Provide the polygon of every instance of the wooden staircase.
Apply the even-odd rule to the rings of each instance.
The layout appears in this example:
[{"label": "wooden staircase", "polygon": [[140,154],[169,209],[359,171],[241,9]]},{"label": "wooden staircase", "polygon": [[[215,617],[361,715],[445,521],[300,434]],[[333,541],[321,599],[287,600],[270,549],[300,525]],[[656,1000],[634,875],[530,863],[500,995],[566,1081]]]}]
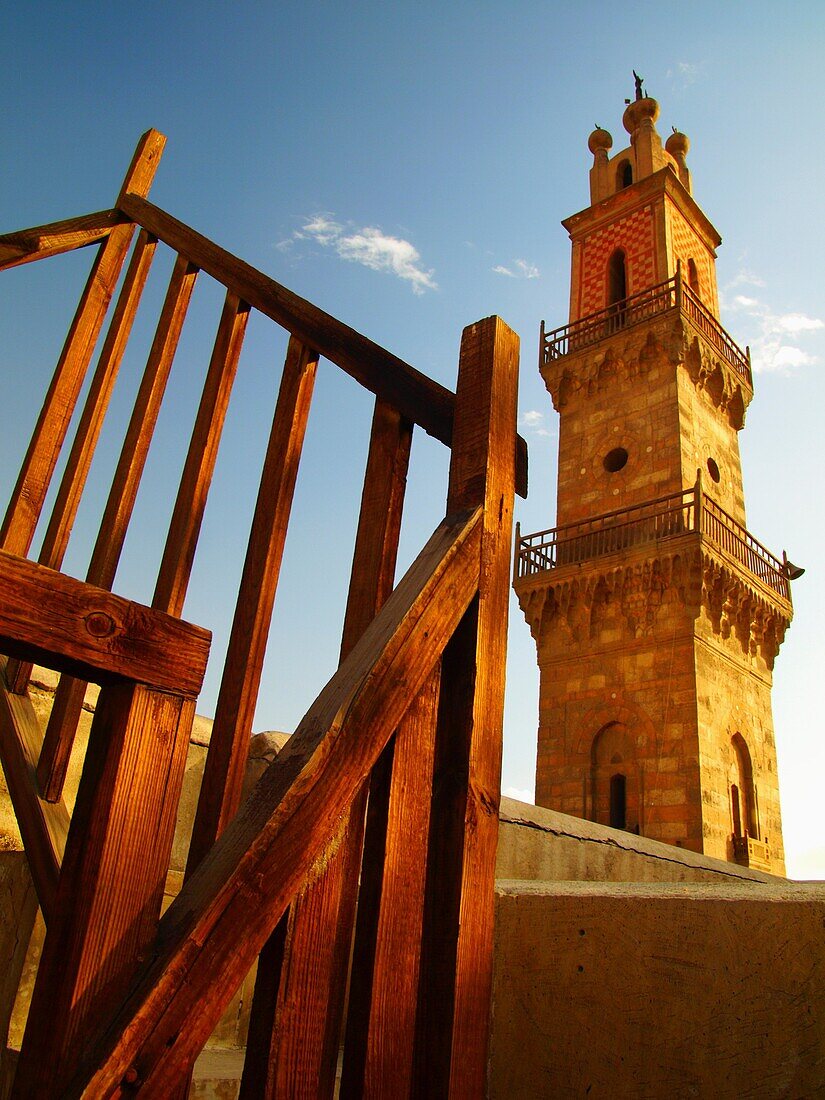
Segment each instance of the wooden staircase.
[{"label": "wooden staircase", "polygon": [[[515,433],[518,339],[498,317],[488,318],[464,330],[455,394],[214,244],[146,199],[166,139],[153,130],[142,137],[113,209],[0,237],[0,267],[8,268],[90,245],[96,254],[0,531],[0,752],[47,931],[12,1096],[22,1098],[185,1097],[194,1060],[256,956],[259,965],[240,1097],[329,1097],[343,1040],[342,1097],[479,1097],[485,1093],[492,962],[492,928],[513,493],[526,491],[526,449]],[[323,355],[376,396],[339,667],[243,806],[241,787],[292,499],[318,362]],[[210,632],[180,619],[248,318],[255,309],[290,335],[236,605],[183,889],[161,920],[159,916],[191,723],[209,658]],[[224,286],[225,299],[150,603],[141,605],[111,591],[193,287],[202,274]],[[120,365],[155,254],[168,247],[176,257],[85,579],[60,571]],[[417,426],[452,449],[445,517],[397,586],[394,576],[411,440]],[[73,815],[60,799],[87,681],[102,684]],[[62,673],[51,717],[43,731],[26,696],[34,661]],[[44,504],[74,417],[77,423],[49,516]],[[37,530],[44,530],[36,562],[28,556]]]}]

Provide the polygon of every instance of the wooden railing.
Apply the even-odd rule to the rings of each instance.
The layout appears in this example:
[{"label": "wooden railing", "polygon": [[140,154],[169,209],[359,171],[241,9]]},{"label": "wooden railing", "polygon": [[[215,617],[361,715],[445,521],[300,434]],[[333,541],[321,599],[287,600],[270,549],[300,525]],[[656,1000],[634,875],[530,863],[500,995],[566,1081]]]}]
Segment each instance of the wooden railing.
[{"label": "wooden railing", "polygon": [[702,490],[698,481],[695,487],[641,504],[591,517],[583,521],[523,536],[517,530],[516,579],[528,577],[553,568],[625,550],[659,540],[692,532],[700,533],[784,599],[790,600],[790,584],[785,566]]},{"label": "wooden railing", "polygon": [[[455,395],[145,200],[165,139],[152,130],[140,142],[114,210],[0,237],[0,269],[93,244],[98,250],[0,531],[0,651],[8,656],[0,683],[0,751],[47,929],[13,1093],[14,1097],[186,1096],[192,1063],[237,987],[260,955],[241,1096],[332,1096],[347,989],[342,1095],[482,1096],[484,1090],[491,982],[493,897],[513,490],[526,487],[526,450],[515,434],[518,338],[496,317],[464,331]],[[304,434],[321,354],[376,395],[339,667],[242,808],[241,787]],[[209,632],[180,620],[248,319],[253,308],[283,326],[290,336],[246,554],[237,571],[237,598],[182,892],[161,921],[159,913],[194,710],[208,660]],[[193,288],[202,273],[225,287],[223,307],[149,607],[110,593]],[[154,255],[168,245],[176,257],[85,580],[60,572],[116,378]],[[393,585],[410,446],[416,425],[452,448],[446,517],[398,585]],[[63,787],[87,680],[102,684],[74,812],[64,806]],[[111,300],[114,304],[36,562],[27,558]],[[62,673],[48,727],[42,732],[26,691],[35,660]]]},{"label": "wooden railing", "polygon": [[540,367],[573,352],[592,345],[620,331],[634,326],[655,316],[674,310],[680,311],[715,348],[752,389],[752,379],[749,348],[742,351],[682,277],[681,269],[670,279],[560,328],[546,332],[542,320],[540,338]]}]

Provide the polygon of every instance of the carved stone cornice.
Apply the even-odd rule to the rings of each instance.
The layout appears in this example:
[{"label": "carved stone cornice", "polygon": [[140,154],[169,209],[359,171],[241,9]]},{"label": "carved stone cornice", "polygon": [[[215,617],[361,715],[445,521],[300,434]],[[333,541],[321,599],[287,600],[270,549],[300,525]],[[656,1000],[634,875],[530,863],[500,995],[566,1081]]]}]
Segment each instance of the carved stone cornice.
[{"label": "carved stone cornice", "polygon": [[584,400],[615,385],[642,384],[654,369],[683,367],[698,390],[703,393],[711,405],[728,418],[733,428],[739,431],[744,426],[745,412],[754,393],[728,360],[684,316],[672,312],[617,332],[578,351],[573,351],[542,366],[541,371],[555,408],[559,412],[579,400]]},{"label": "carved stone cornice", "polygon": [[673,612],[685,614],[685,625],[702,619],[720,645],[749,659],[760,657],[770,671],[793,614],[791,605],[762,586],[756,578],[722,558],[716,548],[698,533],[683,536],[667,550],[654,546],[547,570],[516,582],[516,592],[531,633],[544,652],[563,654],[594,652],[602,647],[605,628],[616,642],[628,642],[673,631]]}]

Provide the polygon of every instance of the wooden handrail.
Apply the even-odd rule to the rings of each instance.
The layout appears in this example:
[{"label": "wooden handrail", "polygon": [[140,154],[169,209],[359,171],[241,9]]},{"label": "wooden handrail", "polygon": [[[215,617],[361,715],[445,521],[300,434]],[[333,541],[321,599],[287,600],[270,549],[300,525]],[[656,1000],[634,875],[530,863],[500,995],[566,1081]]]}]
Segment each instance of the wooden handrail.
[{"label": "wooden handrail", "polygon": [[181,1063],[195,1057],[294,894],[316,863],[321,867],[336,845],[335,827],[457,627],[478,588],[483,511],[448,516],[439,527],[345,661],[340,666],[238,814],[195,872],[161,921],[154,956],[141,969],[123,1010],[105,1031],[88,1045],[91,1056],[65,1096],[89,1098],[109,1095],[138,1062],[141,1085],[147,1095],[169,1095]]},{"label": "wooden handrail", "polygon": [[[127,193],[119,204],[123,213],[220,282],[240,298],[281,325],[304,343],[337,365],[383,401],[447,446],[451,444],[455,394],[369,339],[291,291],[140,196]],[[516,491],[525,497],[527,489],[527,444],[519,437],[517,442]]]},{"label": "wooden handrail", "polygon": [[41,259],[53,256],[101,242],[117,225],[129,219],[116,209],[101,211],[7,234],[0,235],[0,271]]}]

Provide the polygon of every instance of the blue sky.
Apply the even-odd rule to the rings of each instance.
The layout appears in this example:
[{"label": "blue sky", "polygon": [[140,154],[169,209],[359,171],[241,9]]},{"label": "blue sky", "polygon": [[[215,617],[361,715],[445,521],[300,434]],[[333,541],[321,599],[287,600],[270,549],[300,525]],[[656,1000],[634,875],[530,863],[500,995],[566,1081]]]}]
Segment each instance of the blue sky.
[{"label": "blue sky", "polygon": [[[674,125],[690,135],[694,196],[724,237],[717,262],[724,325],[755,353],[756,393],[741,440],[749,527],[761,542],[808,567],[795,589],[796,618],[776,661],[774,703],[788,866],[791,874],[825,876],[825,834],[818,797],[825,751],[815,687],[825,659],[820,497],[825,341],[822,118],[825,11],[820,4],[710,3],[427,3],[44,3],[0,7],[4,154],[0,201],[6,231],[110,206],[138,136],[152,125],[169,137],[151,197],[161,206],[445,384],[453,386],[461,327],[498,312],[522,339],[521,427],[531,446],[531,492],[516,512],[525,532],[553,526],[557,422],[535,366],[539,321],[554,327],[567,320],[570,245],[559,220],[588,205],[588,134],[597,122],[620,140],[623,99],[632,94],[634,66],[661,104],[660,132]],[[256,727],[290,729],[334,666],[371,408],[369,399],[326,364],[319,376]],[[214,655],[219,658],[237,582],[228,567],[243,551],[257,478],[283,351],[268,321],[251,324],[186,615],[215,630]],[[7,337],[3,382],[0,490],[7,492],[91,257],[85,252],[6,274],[0,316]],[[158,560],[165,497],[187,436],[217,316],[219,294],[202,279],[184,336],[116,589],[143,600],[152,594],[145,562]],[[535,648],[515,603],[511,615],[504,786],[523,792],[533,787],[537,698]],[[442,509],[447,456],[424,438],[415,444],[402,557],[410,561]],[[114,427],[105,437],[67,566],[82,573],[114,443]],[[139,324],[112,420],[125,417],[150,331]]]}]

